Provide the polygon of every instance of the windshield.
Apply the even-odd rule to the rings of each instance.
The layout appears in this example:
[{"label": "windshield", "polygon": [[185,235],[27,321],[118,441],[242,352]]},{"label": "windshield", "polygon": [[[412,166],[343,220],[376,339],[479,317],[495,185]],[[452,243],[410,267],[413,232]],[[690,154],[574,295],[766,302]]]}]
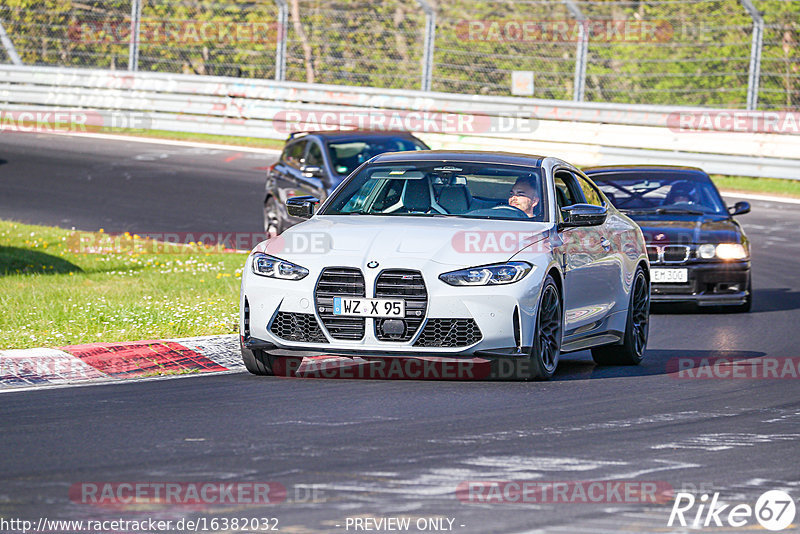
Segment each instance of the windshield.
[{"label": "windshield", "polygon": [[693,175],[687,179],[686,175],[677,174],[669,175],[648,175],[632,173],[621,175],[588,174],[602,190],[615,207],[625,212],[634,213],[670,213],[703,214],[707,213],[720,214],[726,213],[724,204],[712,182],[708,179],[702,180]]},{"label": "windshield", "polygon": [[410,139],[401,137],[378,137],[370,139],[337,141],[328,142],[327,145],[334,172],[340,175],[348,175],[364,162],[377,155],[388,152],[425,150],[424,146]]},{"label": "windshield", "polygon": [[339,188],[331,201],[321,213],[328,215],[387,215],[452,216],[472,218],[544,220],[544,214],[541,173],[539,168],[496,164],[430,161],[389,164],[374,164],[366,167]]}]

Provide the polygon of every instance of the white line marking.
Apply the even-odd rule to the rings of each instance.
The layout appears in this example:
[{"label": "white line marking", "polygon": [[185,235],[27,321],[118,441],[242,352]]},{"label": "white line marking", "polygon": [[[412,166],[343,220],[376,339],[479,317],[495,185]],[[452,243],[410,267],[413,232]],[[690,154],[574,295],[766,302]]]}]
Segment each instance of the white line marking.
[{"label": "white line marking", "polygon": [[276,149],[231,145],[186,141],[120,135],[67,132],[46,132],[51,135],[60,135],[89,138],[119,141],[125,141],[154,144],[185,147],[197,147],[238,152],[248,152],[272,155],[279,155],[281,151]]},{"label": "white line marking", "polygon": [[784,197],[742,192],[720,191],[723,196],[729,196],[737,198],[741,198],[755,200],[775,202],[781,203],[796,204],[800,205],[800,199],[788,197]]}]

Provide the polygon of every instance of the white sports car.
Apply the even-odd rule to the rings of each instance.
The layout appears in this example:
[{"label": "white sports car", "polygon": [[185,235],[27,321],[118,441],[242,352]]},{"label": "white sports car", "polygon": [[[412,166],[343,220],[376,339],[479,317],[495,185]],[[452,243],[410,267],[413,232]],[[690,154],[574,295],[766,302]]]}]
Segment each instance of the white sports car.
[{"label": "white sports car", "polygon": [[321,206],[315,197],[295,197],[286,201],[289,212],[308,220],[257,246],[248,257],[243,274],[240,303],[240,336],[244,363],[252,374],[272,375],[280,358],[327,354],[373,359],[397,356],[484,359],[518,362],[523,378],[546,379],[554,374],[561,353],[590,348],[598,364],[638,364],[643,358],[648,336],[650,295],[649,266],[642,232],[633,221],[615,209],[590,179],[573,166],[556,158],[500,153],[423,151],[383,154],[368,161],[350,175]]}]

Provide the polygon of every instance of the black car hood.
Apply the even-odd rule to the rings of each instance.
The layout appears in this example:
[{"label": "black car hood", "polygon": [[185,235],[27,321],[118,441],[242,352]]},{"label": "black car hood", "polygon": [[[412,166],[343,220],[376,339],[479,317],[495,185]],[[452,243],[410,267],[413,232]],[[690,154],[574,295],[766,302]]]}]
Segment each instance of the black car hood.
[{"label": "black car hood", "polygon": [[716,244],[721,243],[742,243],[742,232],[738,223],[723,215],[639,215],[635,215],[629,215],[642,229],[647,245],[652,243],[661,245],[676,244],[686,245],[708,243]]}]

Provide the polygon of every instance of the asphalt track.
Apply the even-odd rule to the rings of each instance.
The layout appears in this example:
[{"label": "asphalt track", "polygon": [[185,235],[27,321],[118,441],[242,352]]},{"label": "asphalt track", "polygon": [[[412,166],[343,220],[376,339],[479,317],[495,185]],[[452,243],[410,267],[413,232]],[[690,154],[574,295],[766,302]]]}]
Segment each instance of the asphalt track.
[{"label": "asphalt track", "polygon": [[[356,532],[345,528],[348,517],[432,517],[453,519],[454,532],[680,532],[688,529],[666,526],[672,504],[587,503],[480,504],[460,501],[454,492],[462,481],[655,481],[696,494],[719,492],[721,502],[753,504],[765,490],[782,489],[800,498],[800,379],[679,379],[666,371],[672,358],[692,356],[797,357],[800,319],[800,205],[753,201],[754,211],[741,219],[753,243],[754,308],[750,314],[695,313],[684,310],[653,315],[647,360],[637,368],[597,368],[584,351],[565,357],[553,382],[539,383],[298,379],[266,378],[237,374],[3,394],[0,404],[0,518],[65,519],[220,517],[277,517],[283,532]],[[262,172],[256,168],[268,164],[270,157],[234,156],[235,152],[49,136],[2,136],[0,147],[0,218],[90,230],[169,231],[179,230],[259,231]],[[69,486],[86,481],[279,482],[289,490],[286,502],[267,506],[212,506],[205,509],[151,504],[106,509],[70,501]],[[309,485],[315,485],[316,500],[302,499]],[[743,530],[712,527],[713,533]]]}]

